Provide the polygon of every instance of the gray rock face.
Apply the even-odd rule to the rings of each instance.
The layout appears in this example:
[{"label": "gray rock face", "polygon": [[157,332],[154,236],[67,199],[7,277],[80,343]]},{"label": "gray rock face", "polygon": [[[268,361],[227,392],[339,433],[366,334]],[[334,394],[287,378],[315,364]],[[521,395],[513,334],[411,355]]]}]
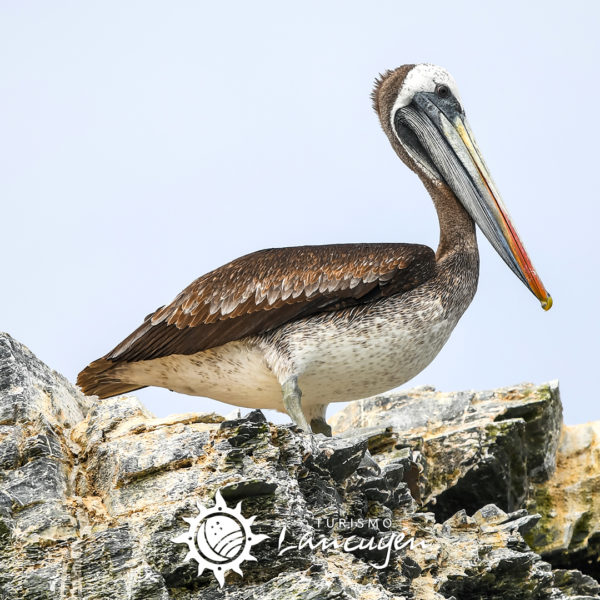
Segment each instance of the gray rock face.
[{"label": "gray rock face", "polygon": [[351,404],[331,419],[334,431],[343,436],[364,437],[377,461],[382,464],[390,463],[409,446],[418,459],[423,472],[420,478],[420,492],[426,506],[443,520],[462,508],[472,513],[484,504],[493,503],[510,512],[524,506],[532,483],[546,480],[555,471],[557,449],[562,428],[562,409],[557,383],[540,386],[527,385],[485,392],[440,393],[429,387],[366,399]]},{"label": "gray rock face", "polygon": [[439,393],[431,387],[366,399],[352,404],[332,418],[333,428],[339,435],[366,439],[375,459],[381,464],[393,463],[408,445],[420,466],[419,488],[427,508],[443,519],[462,507],[470,513],[485,503],[494,503],[508,512],[524,508],[541,515],[540,523],[525,535],[528,545],[557,568],[579,568],[596,579],[600,578],[600,422],[571,426],[563,426],[561,405],[557,383],[539,386],[525,385],[486,392]]},{"label": "gray rock face", "polygon": [[[446,444],[434,443],[426,413],[415,412],[419,435],[407,436],[409,409],[402,408],[398,421],[376,424],[333,438],[304,435],[292,426],[274,426],[258,411],[227,421],[215,414],[188,414],[156,419],[135,398],[88,399],[6,334],[0,338],[0,599],[102,600],[233,599],[382,599],[503,598],[535,599],[600,598],[600,587],[592,578],[570,569],[553,570],[522,539],[534,531],[539,518],[517,506],[527,494],[520,490],[552,474],[558,438],[553,424],[561,415],[556,388],[533,392],[528,400],[477,396],[479,403],[461,398],[447,406],[446,418],[462,421]],[[222,589],[211,569],[199,574],[196,560],[186,560],[188,545],[171,541],[185,534],[199,510],[197,503],[217,511],[218,493],[239,522],[252,521],[250,535],[269,537],[252,546],[253,560],[241,562],[242,575],[227,569]],[[462,481],[476,467],[503,475],[474,496]],[[231,559],[230,546],[214,546],[206,519],[202,552],[213,550]],[[485,410],[498,430],[489,441],[481,435]],[[478,453],[469,445],[480,431]],[[380,404],[393,412],[389,398]],[[456,443],[462,448],[443,456]],[[428,510],[421,513],[419,494]],[[430,457],[448,466],[429,464]],[[478,403],[477,416],[469,409]]]}]

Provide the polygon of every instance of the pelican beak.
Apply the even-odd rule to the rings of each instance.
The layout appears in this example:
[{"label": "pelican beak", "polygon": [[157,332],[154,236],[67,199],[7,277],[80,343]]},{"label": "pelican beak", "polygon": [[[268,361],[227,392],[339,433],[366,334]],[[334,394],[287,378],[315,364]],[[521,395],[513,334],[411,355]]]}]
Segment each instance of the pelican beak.
[{"label": "pelican beak", "polygon": [[435,93],[417,93],[411,104],[399,110],[400,117],[410,128],[417,137],[423,151],[433,166],[453,191],[495,249],[510,268],[538,299],[544,311],[552,307],[552,299],[536,272],[481,155],[461,107],[456,99],[439,99]]}]

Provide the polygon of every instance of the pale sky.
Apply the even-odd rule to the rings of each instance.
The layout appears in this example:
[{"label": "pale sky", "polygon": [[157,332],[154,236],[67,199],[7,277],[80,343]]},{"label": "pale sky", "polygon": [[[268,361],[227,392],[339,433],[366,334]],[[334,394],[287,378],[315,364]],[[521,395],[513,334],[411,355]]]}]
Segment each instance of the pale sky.
[{"label": "pale sky", "polygon": [[[368,97],[377,73],[406,63],[433,62],[452,72],[481,150],[533,260],[556,305],[546,314],[480,234],[481,274],[477,296],[435,362],[404,387],[429,383],[442,390],[480,389],[559,379],[567,423],[600,419],[597,385],[599,325],[598,311],[597,192],[600,80],[598,72],[600,11],[598,2],[348,2],[211,2],[189,1],[17,2],[0,2],[0,185],[3,261],[0,326],[73,382],[79,370],[114,347],[154,309],[166,303],[195,278],[240,255],[266,247],[349,242],[411,242],[437,245],[438,231],[433,205],[417,177],[397,159],[379,125]],[[153,388],[136,393],[154,414],[214,410],[225,415],[235,407]],[[329,415],[343,406],[330,405]]]}]

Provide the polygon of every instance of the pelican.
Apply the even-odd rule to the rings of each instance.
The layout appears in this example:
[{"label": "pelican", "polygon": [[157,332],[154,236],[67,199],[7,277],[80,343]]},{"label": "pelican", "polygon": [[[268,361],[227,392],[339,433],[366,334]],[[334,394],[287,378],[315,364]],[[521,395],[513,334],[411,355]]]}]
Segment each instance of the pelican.
[{"label": "pelican", "polygon": [[105,356],[91,363],[77,377],[83,392],[105,398],[156,385],[187,394],[208,397],[233,405],[286,411],[296,425],[307,432],[332,434],[325,420],[328,403],[355,400],[388,391],[409,381],[435,358],[473,298],[478,283],[479,259],[475,227],[476,223],[508,266],[548,310],[553,302],[534,269],[475,142],[453,77],[439,65],[404,65],[377,78],[371,98],[382,127],[398,157],[422,180],[434,203],[441,231],[437,252],[424,245],[395,243],[338,244],[267,249],[243,256],[195,280],[169,304],[156,310],[132,333]]}]

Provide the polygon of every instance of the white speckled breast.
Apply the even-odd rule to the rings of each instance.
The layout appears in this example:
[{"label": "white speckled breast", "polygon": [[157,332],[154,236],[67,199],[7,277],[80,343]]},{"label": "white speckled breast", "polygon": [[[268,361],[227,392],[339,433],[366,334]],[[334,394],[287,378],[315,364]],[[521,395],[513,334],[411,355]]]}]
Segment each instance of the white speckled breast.
[{"label": "white speckled breast", "polygon": [[285,326],[262,342],[268,364],[281,382],[293,375],[297,375],[304,405],[318,404],[359,399],[391,389],[408,381],[428,365],[444,345],[460,316],[447,312],[437,296],[429,296],[425,301],[421,290],[388,298],[366,306],[295,322]]}]

